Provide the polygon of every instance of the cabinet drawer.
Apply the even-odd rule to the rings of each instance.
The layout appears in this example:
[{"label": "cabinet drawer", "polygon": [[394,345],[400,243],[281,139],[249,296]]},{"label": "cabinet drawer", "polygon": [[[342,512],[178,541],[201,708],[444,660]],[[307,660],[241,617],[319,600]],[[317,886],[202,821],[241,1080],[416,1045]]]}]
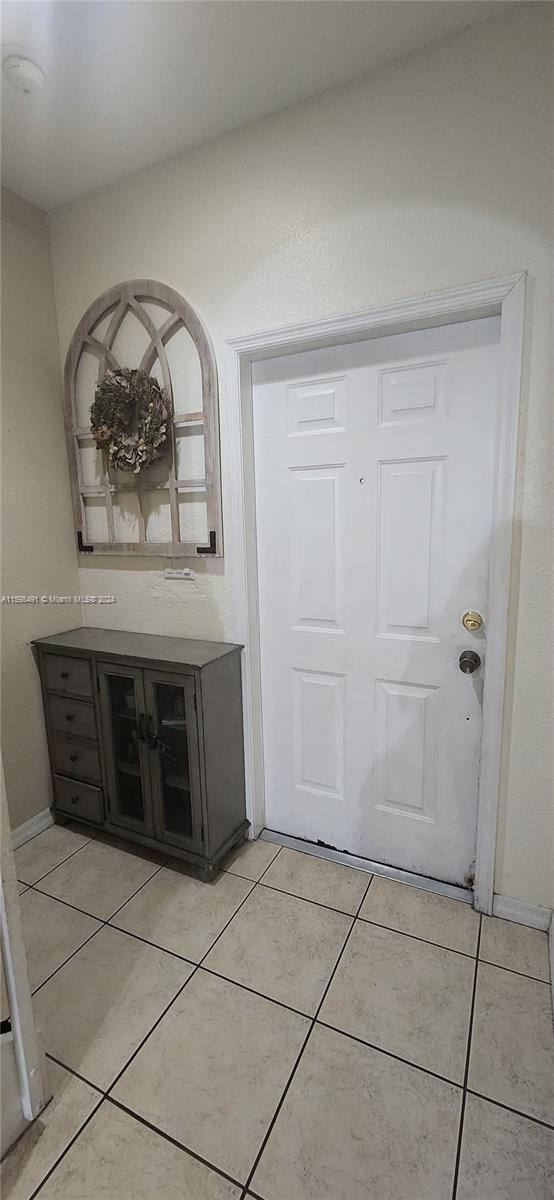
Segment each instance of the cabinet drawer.
[{"label": "cabinet drawer", "polygon": [[57,736],[52,739],[54,767],[55,771],[60,773],[100,782],[100,766],[98,752],[96,746],[89,743],[61,736]]},{"label": "cabinet drawer", "polygon": [[47,706],[51,728],[54,732],[86,737],[96,739],[96,730],[94,708],[92,704],[58,697],[48,696],[47,701]]},{"label": "cabinet drawer", "polygon": [[85,784],[62,778],[56,775],[54,779],[54,793],[56,809],[73,816],[99,824],[103,824],[103,814],[102,793],[101,789]]},{"label": "cabinet drawer", "polygon": [[59,655],[47,654],[44,657],[46,686],[48,690],[62,692],[79,697],[92,698],[93,694],[92,684],[91,665],[88,660]]}]

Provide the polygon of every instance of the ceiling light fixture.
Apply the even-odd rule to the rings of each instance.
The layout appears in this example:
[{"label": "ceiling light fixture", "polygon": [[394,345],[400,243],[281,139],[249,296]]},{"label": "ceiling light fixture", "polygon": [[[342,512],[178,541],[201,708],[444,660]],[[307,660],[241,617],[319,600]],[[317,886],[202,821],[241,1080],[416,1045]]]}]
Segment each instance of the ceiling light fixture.
[{"label": "ceiling light fixture", "polygon": [[13,54],[5,58],[2,65],[4,76],[15,89],[28,95],[35,93],[42,88],[45,76],[43,71],[39,65],[29,58],[21,55]]}]

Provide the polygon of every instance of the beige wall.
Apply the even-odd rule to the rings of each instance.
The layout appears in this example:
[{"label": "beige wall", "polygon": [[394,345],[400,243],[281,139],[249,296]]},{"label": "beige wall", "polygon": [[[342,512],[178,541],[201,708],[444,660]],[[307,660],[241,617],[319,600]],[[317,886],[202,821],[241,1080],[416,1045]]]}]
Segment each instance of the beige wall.
[{"label": "beige wall", "polygon": [[[551,769],[546,757],[551,738],[548,598],[550,546],[547,522],[553,469],[548,444],[551,403],[548,380],[551,189],[551,6],[527,4],[362,80],[303,104],[58,209],[49,218],[62,355],[84,309],[101,291],[126,278],[150,275],[185,294],[206,323],[215,344],[222,375],[224,341],[228,337],[294,321],[334,315],[426,291],[525,269],[530,273],[517,523],[511,608],[512,718],[506,724],[496,889],[507,895],[546,905],[553,903]],[[115,593],[117,605],[90,611],[90,620],[137,630],[218,637],[242,635],[232,624],[231,585],[235,564],[228,554],[224,561],[200,565],[194,584],[164,582],[163,562],[95,560],[82,568],[83,591]],[[230,488],[223,427],[222,463],[227,511]]]},{"label": "beige wall", "polygon": [[[37,595],[78,594],[79,583],[70,504],[62,418],[60,365],[48,236],[43,214],[11,193],[3,190],[1,218],[2,248],[2,441],[1,445],[2,523],[1,594]],[[51,791],[38,675],[29,644],[32,638],[81,624],[81,606],[3,604],[1,612],[1,697],[2,743],[11,827],[15,827],[50,805]]]}]

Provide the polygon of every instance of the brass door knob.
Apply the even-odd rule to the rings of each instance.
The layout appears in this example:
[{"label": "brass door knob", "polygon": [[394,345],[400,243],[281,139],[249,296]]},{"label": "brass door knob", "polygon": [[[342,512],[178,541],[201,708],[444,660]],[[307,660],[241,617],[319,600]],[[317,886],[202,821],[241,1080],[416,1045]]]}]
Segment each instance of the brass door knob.
[{"label": "brass door knob", "polygon": [[483,628],[484,622],[482,615],[478,611],[469,610],[464,613],[461,620],[462,626],[468,631],[475,632]]}]

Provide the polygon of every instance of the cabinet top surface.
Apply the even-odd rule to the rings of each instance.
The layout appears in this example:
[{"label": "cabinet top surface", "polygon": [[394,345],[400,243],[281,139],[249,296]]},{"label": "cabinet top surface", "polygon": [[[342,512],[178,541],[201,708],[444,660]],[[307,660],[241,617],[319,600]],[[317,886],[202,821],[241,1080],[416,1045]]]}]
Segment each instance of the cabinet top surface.
[{"label": "cabinet top surface", "polygon": [[75,629],[33,640],[33,644],[52,650],[70,650],[90,653],[152,660],[201,668],[226,655],[242,648],[238,644],[154,635],[92,627],[81,627]]}]

